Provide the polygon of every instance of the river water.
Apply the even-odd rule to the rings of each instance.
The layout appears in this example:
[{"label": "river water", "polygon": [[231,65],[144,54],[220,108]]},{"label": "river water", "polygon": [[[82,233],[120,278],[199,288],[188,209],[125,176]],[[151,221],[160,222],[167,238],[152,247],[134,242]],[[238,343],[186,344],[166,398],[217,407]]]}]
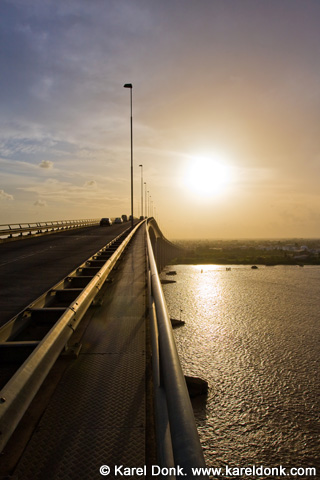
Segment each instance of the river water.
[{"label": "river water", "polygon": [[[209,382],[209,391],[206,398],[198,398],[194,403],[195,416],[207,466],[227,468],[226,467],[242,468],[254,465],[273,467],[279,466],[300,468],[317,467],[317,477],[300,474],[299,478],[320,478],[320,451],[319,438],[320,396],[319,366],[320,352],[320,266],[282,266],[268,267],[260,266],[255,271],[249,266],[232,266],[230,271],[225,266],[207,265],[200,266],[176,265],[169,268],[177,272],[177,276],[169,277],[162,273],[161,278],[174,279],[176,283],[163,286],[170,316],[185,321],[185,326],[174,329],[179,356],[185,374],[201,377]],[[258,478],[279,478],[267,475]],[[236,478],[248,478],[243,474]]]}]

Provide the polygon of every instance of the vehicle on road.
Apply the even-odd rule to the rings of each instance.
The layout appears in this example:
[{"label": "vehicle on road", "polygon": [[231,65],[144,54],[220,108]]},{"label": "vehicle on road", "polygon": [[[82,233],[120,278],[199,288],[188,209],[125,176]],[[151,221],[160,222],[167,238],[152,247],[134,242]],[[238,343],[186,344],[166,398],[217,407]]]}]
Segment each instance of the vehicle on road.
[{"label": "vehicle on road", "polygon": [[120,224],[124,222],[123,221],[121,217],[118,217],[116,218],[114,223],[116,224]]},{"label": "vehicle on road", "polygon": [[100,221],[100,226],[110,226],[112,225],[112,221],[111,218],[107,217],[103,218]]},{"label": "vehicle on road", "polygon": [[128,220],[128,219],[127,215],[123,214],[121,218],[122,218],[123,222],[127,222]]}]

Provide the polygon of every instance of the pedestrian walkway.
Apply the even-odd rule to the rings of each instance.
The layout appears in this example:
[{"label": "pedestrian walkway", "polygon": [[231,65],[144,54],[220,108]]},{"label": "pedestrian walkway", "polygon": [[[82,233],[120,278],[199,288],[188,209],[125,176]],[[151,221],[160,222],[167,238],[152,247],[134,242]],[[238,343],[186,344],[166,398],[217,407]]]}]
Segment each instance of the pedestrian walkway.
[{"label": "pedestrian walkway", "polygon": [[115,274],[113,283],[106,286],[101,305],[90,308],[83,321],[88,322],[87,327],[81,339],[82,347],[79,355],[67,369],[54,394],[14,473],[14,478],[18,480],[91,480],[104,478],[100,472],[100,467],[105,466],[104,474],[109,466],[112,472],[105,478],[112,479],[115,465],[123,465],[127,467],[141,467],[145,465],[146,435],[146,281],[145,236],[144,228],[140,228],[129,247]]}]

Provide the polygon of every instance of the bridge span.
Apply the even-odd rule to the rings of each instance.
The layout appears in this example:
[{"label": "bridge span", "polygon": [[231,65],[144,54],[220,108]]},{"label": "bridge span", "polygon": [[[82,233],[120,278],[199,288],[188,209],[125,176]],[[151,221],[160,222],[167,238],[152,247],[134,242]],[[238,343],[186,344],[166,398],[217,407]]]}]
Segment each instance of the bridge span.
[{"label": "bridge span", "polygon": [[[154,218],[137,225],[134,230],[107,232],[114,237],[97,251],[92,252],[99,242],[103,231],[90,226],[81,241],[75,236],[73,245],[81,244],[84,237],[96,245],[90,247],[91,257],[79,266],[59,283],[45,292],[0,328],[0,358],[3,367],[0,372],[1,387],[0,398],[0,478],[33,479],[98,479],[108,474],[108,478],[115,478],[124,474],[130,478],[152,478],[152,464],[158,478],[175,478],[179,472],[186,478],[194,478],[191,468],[205,466],[188,393],[176,350],[158,274],[170,257],[177,256],[178,248],[164,238]],[[40,247],[29,244],[29,259],[36,256],[31,249]],[[41,244],[40,250],[48,247],[53,240],[54,234],[48,243]],[[62,245],[70,240],[69,236],[62,239]],[[61,256],[68,255],[62,247]]]},{"label": "bridge span", "polygon": [[100,227],[98,223],[96,225],[83,228],[68,229],[52,233],[21,237],[0,244],[0,326],[14,316],[23,308],[42,294],[97,251],[107,244],[128,227],[128,223],[118,225],[114,224],[110,227]]}]

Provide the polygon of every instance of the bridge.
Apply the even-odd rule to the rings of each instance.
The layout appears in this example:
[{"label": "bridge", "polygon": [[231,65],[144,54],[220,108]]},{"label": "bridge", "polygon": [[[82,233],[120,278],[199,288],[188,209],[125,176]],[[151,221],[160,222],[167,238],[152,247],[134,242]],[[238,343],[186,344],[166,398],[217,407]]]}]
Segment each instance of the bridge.
[{"label": "bridge", "polygon": [[89,479],[124,476],[131,478],[207,478],[203,475],[194,475],[193,469],[205,466],[186,383],[180,364],[158,272],[179,253],[178,247],[165,239],[155,220],[149,218],[136,223],[133,229],[124,224],[100,228],[97,221],[65,225],[55,222],[51,225],[19,225],[1,230],[2,238],[9,237],[0,246],[0,278],[2,286],[0,328],[1,389],[0,396],[0,478],[33,479]]}]

